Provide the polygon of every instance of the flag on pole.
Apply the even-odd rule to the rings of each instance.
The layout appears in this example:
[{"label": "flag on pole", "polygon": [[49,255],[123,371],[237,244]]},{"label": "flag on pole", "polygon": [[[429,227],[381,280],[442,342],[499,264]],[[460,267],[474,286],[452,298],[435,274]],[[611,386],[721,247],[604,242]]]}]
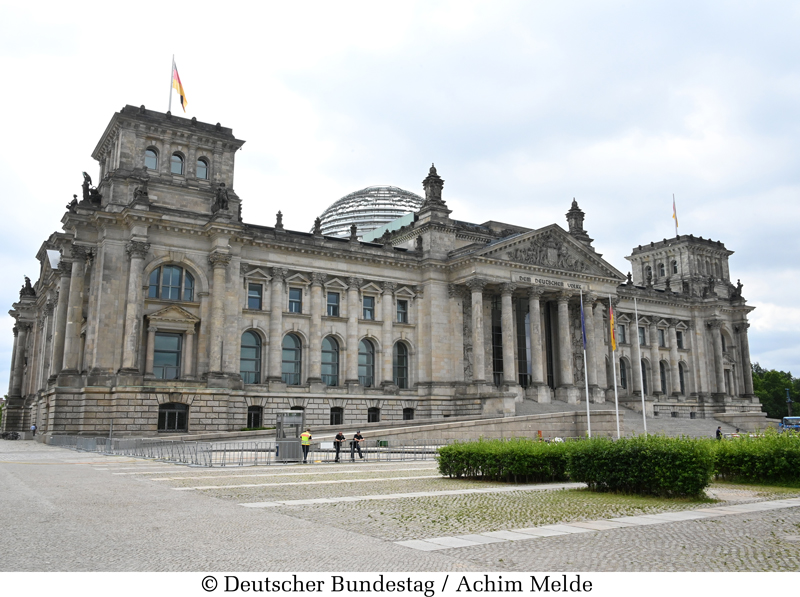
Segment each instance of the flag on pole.
[{"label": "flag on pole", "polygon": [[677,215],[675,199],[673,193],[673,215],[672,217],[675,221],[675,225],[677,231],[678,226],[678,222]]},{"label": "flag on pole", "polygon": [[587,346],[586,333],[585,323],[584,310],[582,298],[582,291],[581,293],[580,301],[581,315],[581,322],[582,334],[583,348],[585,352]]},{"label": "flag on pole", "polygon": [[615,320],[612,303],[609,300],[609,315],[610,335],[612,351],[616,351],[617,347],[616,343],[615,330]]},{"label": "flag on pole", "polygon": [[186,112],[186,108],[187,102],[185,94],[178,72],[178,71],[173,58],[172,71],[172,86],[178,93],[180,98],[180,102],[184,112]]}]

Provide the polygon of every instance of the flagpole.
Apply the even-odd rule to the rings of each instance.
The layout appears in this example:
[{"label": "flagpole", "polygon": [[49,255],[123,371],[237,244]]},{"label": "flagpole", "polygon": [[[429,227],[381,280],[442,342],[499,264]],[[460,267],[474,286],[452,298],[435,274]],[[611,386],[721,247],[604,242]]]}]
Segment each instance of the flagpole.
[{"label": "flagpole", "polygon": [[678,236],[678,225],[676,207],[675,200],[675,196],[673,192],[673,212],[674,210],[673,218],[675,221],[675,231],[676,239]]},{"label": "flagpole", "polygon": [[590,406],[589,401],[588,371],[587,368],[586,342],[585,333],[585,321],[582,297],[582,289],[580,290],[581,319],[584,362],[584,370],[585,384],[586,398],[587,420],[587,425],[588,437],[591,438]]},{"label": "flagpole", "polygon": [[635,320],[636,324],[637,352],[638,356],[637,356],[641,379],[642,379],[640,388],[642,396],[642,408],[644,431],[645,436],[647,436],[646,411],[645,394],[645,373],[642,368],[641,351],[641,342],[638,330],[639,329],[638,308],[636,298],[634,297]]},{"label": "flagpole", "polygon": [[172,59],[172,63],[170,77],[170,84],[169,101],[169,105],[168,110],[171,114],[171,103],[172,93],[174,74],[175,65],[174,62],[174,55],[173,53]]},{"label": "flagpole", "polygon": [[[619,408],[617,383],[616,370],[615,351],[612,347],[612,364],[613,378],[615,401],[615,411],[616,421],[617,439],[620,439]],[[613,317],[613,305],[611,296],[609,293],[609,301],[610,317]],[[611,332],[613,335],[614,331],[612,327]]]}]

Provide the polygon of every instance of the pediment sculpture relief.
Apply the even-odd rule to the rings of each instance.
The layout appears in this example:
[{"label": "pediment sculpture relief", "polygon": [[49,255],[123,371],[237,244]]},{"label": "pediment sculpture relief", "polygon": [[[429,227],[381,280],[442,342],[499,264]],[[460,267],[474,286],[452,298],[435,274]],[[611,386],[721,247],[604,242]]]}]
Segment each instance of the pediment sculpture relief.
[{"label": "pediment sculpture relief", "polygon": [[568,245],[551,230],[531,239],[528,243],[517,246],[506,252],[506,258],[511,261],[532,265],[577,272],[605,274],[599,267],[585,260],[583,256]]}]

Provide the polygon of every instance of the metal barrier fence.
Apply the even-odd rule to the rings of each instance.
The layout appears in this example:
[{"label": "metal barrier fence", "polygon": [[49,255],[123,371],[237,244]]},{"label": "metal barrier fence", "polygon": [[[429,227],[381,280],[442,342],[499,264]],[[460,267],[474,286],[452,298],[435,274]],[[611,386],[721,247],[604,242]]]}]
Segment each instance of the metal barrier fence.
[{"label": "metal barrier fence", "polygon": [[[281,455],[274,441],[224,442],[186,442],[179,440],[169,440],[141,438],[123,438],[117,439],[70,436],[53,436],[48,441],[49,445],[80,451],[148,459],[205,467],[225,467],[258,466],[296,462],[302,459]],[[374,462],[391,461],[435,460],[439,447],[449,444],[453,440],[376,440],[370,439],[359,442],[345,441],[337,453],[335,441],[311,442],[307,462],[320,463],[346,462],[353,460]]]}]

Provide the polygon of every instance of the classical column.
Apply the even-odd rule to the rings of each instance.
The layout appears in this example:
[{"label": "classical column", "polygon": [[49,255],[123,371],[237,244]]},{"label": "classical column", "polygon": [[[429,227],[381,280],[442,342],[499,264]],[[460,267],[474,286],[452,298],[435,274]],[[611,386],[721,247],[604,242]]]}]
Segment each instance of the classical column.
[{"label": "classical column", "polygon": [[742,369],[744,384],[744,394],[747,396],[753,396],[753,383],[752,370],[750,358],[748,334],[747,330],[751,325],[747,322],[742,322],[738,327],[738,332],[740,336],[741,359],[742,363],[741,365]]},{"label": "classical column", "polygon": [[195,329],[190,329],[185,332],[185,340],[182,353],[183,355],[183,361],[181,369],[181,378],[192,378],[193,376],[194,362],[193,364],[194,347]]},{"label": "classical column", "polygon": [[325,275],[317,272],[312,272],[312,277],[310,297],[311,303],[310,341],[309,352],[309,382],[321,382],[321,358],[322,324],[321,319],[324,306],[323,301],[323,283],[325,279]]},{"label": "classical column", "polygon": [[586,359],[588,383],[590,387],[596,387],[598,383],[597,378],[597,358],[595,326],[595,321],[593,315],[593,305],[596,299],[594,295],[587,293],[584,298],[584,322],[586,333],[586,340],[587,344],[586,351]]},{"label": "classical column", "polygon": [[681,395],[679,364],[680,361],[678,351],[676,326],[679,320],[675,319],[671,319],[669,322],[669,326],[668,330],[669,338],[670,367],[671,371],[672,395],[677,396]]},{"label": "classical column", "polygon": [[661,393],[660,357],[659,353],[658,336],[657,324],[655,322],[651,322],[649,327],[650,345],[651,377],[653,387],[650,392],[654,395],[660,395]]},{"label": "classical column", "polygon": [[634,392],[638,392],[639,396],[644,395],[644,384],[642,366],[642,347],[639,332],[640,322],[635,320],[633,327],[633,333],[635,333],[635,340],[636,346],[634,350],[632,345],[631,355]]},{"label": "classical column", "polygon": [[518,382],[516,372],[517,366],[515,355],[515,334],[513,322],[513,314],[512,297],[517,285],[512,283],[505,283],[501,285],[501,322],[503,365],[503,383],[506,385],[516,385]]},{"label": "classical column", "polygon": [[560,370],[559,386],[574,386],[573,363],[573,358],[570,334],[569,321],[569,313],[568,304],[572,294],[567,292],[563,292],[558,295],[558,334]]},{"label": "classical column", "polygon": [[288,269],[278,268],[273,268],[273,276],[271,282],[271,287],[272,293],[271,300],[270,323],[269,331],[270,335],[268,380],[275,381],[281,381],[282,377],[282,334],[283,330],[282,321],[282,316],[285,304],[284,295],[284,281],[288,273]]},{"label": "classical column", "polygon": [[215,251],[209,254],[208,260],[213,270],[211,297],[211,319],[209,329],[209,373],[222,372],[223,368],[222,359],[222,347],[224,323],[224,313],[226,290],[226,269],[232,258],[230,254]]},{"label": "classical column", "polygon": [[76,373],[81,359],[81,329],[83,305],[83,297],[86,263],[91,251],[86,247],[73,245],[72,252],[71,276],[70,281],[63,364],[63,369]]},{"label": "classical column", "polygon": [[145,375],[151,376],[153,375],[154,361],[154,352],[156,327],[151,325],[147,329],[148,334],[147,339],[146,350]]},{"label": "classical column", "polygon": [[32,327],[30,323],[18,323],[16,327],[18,331],[17,339],[17,343],[11,388],[10,397],[20,397],[22,385],[26,351],[26,345],[29,333]]},{"label": "classical column", "polygon": [[123,341],[122,370],[138,373],[138,365],[137,360],[140,344],[140,332],[143,306],[142,275],[144,261],[150,246],[147,242],[131,240],[126,247],[130,260]]},{"label": "classical column", "polygon": [[474,278],[467,281],[466,285],[471,289],[472,326],[473,362],[473,383],[485,383],[486,374],[485,369],[484,323],[483,318],[483,300],[482,291],[486,284],[485,280],[478,278]]},{"label": "classical column", "polygon": [[58,267],[59,281],[58,296],[55,314],[55,322],[53,334],[54,338],[53,343],[53,353],[51,371],[51,375],[55,375],[59,373],[63,366],[69,295],[70,287],[70,278],[71,264],[66,258],[62,257]]},{"label": "classical column", "polygon": [[382,308],[382,336],[383,352],[382,383],[385,385],[393,384],[393,332],[394,310],[394,301],[393,294],[396,284],[389,282],[382,283],[382,296],[381,300]]},{"label": "classical column", "polygon": [[[604,314],[605,306],[599,299],[593,305],[591,316],[594,320],[595,351],[596,373],[596,382],[600,388],[609,388],[613,383],[613,373],[611,380],[607,379],[606,366],[606,356],[610,351],[610,346],[605,343],[605,324]],[[609,361],[613,362],[610,354]]]},{"label": "classical column", "polygon": [[345,383],[358,383],[358,351],[359,343],[358,339],[359,301],[359,289],[362,282],[361,278],[351,277],[348,280],[347,304],[348,318],[346,330],[346,374]]},{"label": "classical column", "polygon": [[724,374],[723,352],[721,330],[722,320],[718,319],[712,319],[707,322],[707,326],[711,329],[714,357],[714,365],[716,384],[716,393],[721,394],[727,394],[726,390]]},{"label": "classical column", "polygon": [[531,381],[532,385],[540,385],[544,384],[544,363],[542,347],[541,312],[541,298],[543,294],[543,290],[537,287],[528,288],[529,308],[529,330],[531,353]]},{"label": "classical column", "polygon": [[11,363],[11,367],[9,373],[9,383],[8,394],[9,396],[13,395],[14,382],[16,366],[16,357],[18,346],[18,326],[14,324],[13,331],[14,338],[13,345]]}]

